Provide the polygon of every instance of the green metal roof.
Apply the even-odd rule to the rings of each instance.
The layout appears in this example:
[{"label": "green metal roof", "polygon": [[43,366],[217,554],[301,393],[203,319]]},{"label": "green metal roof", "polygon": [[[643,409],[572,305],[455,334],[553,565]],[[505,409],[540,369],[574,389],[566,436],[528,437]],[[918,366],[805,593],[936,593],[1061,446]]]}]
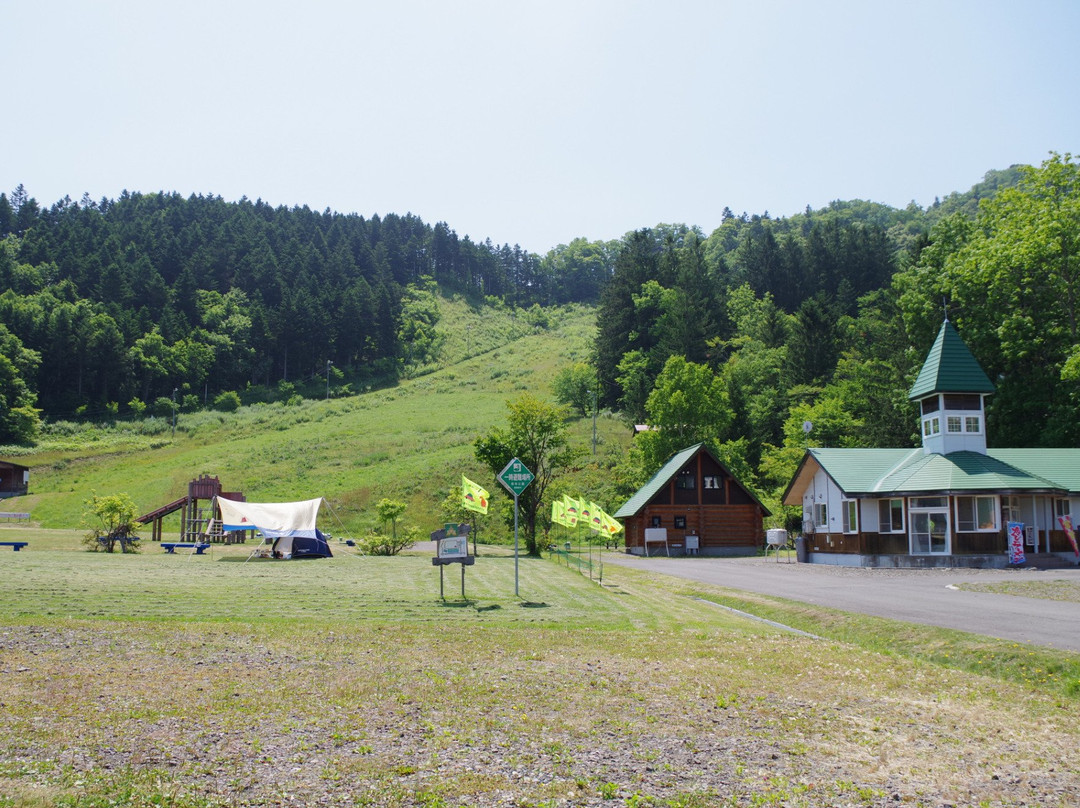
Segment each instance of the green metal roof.
[{"label": "green metal roof", "polygon": [[1060,487],[1072,493],[1080,493],[1080,449],[1060,448],[1015,448],[1013,449],[990,449],[990,454],[997,459],[1035,475],[1051,480]]},{"label": "green metal roof", "polygon": [[938,393],[993,393],[995,388],[952,324],[945,319],[916,380],[909,393],[909,400],[917,400]]},{"label": "green metal roof", "polygon": [[710,452],[703,442],[676,452],[623,506],[614,513],[614,518],[626,518],[634,516],[642,510],[699,451],[704,450],[751,498],[761,508],[763,513],[767,516],[772,514],[750,490],[737,481],[725,465]]},{"label": "green metal roof", "polygon": [[614,514],[614,518],[626,518],[636,515],[689,461],[704,444],[700,443],[682,450],[674,455]]},{"label": "green metal roof", "polygon": [[[854,496],[876,496],[974,492],[1080,493],[1080,449],[1018,449],[990,450],[986,455],[966,450],[945,455],[924,453],[922,449],[810,449],[807,453],[836,483],[846,494]],[[785,494],[785,501],[795,486],[794,479]],[[806,465],[805,459],[798,475]]]}]

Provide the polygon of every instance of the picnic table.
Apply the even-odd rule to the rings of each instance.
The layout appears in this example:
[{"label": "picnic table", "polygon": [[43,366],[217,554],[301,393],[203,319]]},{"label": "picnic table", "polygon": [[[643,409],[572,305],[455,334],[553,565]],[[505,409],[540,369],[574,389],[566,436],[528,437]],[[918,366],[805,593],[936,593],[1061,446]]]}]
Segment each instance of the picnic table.
[{"label": "picnic table", "polygon": [[162,543],[161,547],[166,550],[168,554],[175,554],[176,549],[180,548],[187,549],[193,549],[195,553],[201,555],[211,546],[209,543],[185,542],[171,542],[169,543]]}]

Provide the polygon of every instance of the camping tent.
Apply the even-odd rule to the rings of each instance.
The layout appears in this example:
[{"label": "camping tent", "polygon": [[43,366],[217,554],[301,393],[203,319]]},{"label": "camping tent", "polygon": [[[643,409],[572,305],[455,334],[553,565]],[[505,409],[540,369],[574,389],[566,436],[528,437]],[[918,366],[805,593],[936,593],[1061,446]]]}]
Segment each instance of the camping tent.
[{"label": "camping tent", "polygon": [[221,514],[223,531],[259,530],[267,539],[273,540],[272,550],[274,557],[288,559],[332,557],[325,535],[315,527],[321,498],[297,502],[269,503],[238,502],[217,497],[217,504]]}]

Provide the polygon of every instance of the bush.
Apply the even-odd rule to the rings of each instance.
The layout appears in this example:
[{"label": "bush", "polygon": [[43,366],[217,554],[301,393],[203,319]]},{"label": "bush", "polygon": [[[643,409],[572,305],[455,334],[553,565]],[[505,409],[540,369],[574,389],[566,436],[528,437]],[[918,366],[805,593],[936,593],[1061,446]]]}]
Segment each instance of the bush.
[{"label": "bush", "polygon": [[398,536],[388,535],[377,529],[371,529],[366,537],[359,539],[358,546],[362,552],[369,555],[384,556],[394,556],[421,539],[419,528],[409,527],[402,530]]},{"label": "bush", "polygon": [[173,410],[174,404],[173,400],[169,397],[163,396],[156,398],[151,406],[151,413],[156,416],[163,418],[171,418]]},{"label": "bush", "polygon": [[240,396],[234,391],[227,391],[218,395],[214,400],[214,408],[219,411],[226,412],[235,412],[240,408],[241,404]]},{"label": "bush", "polygon": [[135,535],[135,504],[127,494],[100,496],[95,493],[86,503],[88,509],[84,514],[84,520],[96,522],[96,527],[86,534],[83,540],[83,545],[92,552],[102,551],[112,553],[117,543],[121,545],[122,552],[138,552],[139,537]]}]

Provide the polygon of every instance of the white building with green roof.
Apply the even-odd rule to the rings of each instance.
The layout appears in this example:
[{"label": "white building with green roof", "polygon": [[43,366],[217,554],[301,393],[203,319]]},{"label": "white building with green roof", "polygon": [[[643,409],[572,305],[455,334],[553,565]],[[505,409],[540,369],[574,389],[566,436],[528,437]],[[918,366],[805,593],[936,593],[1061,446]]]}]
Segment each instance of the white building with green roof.
[{"label": "white building with green roof", "polygon": [[1010,562],[1006,525],[1022,522],[1026,555],[1056,555],[1075,563],[1080,559],[1060,521],[1080,505],[1080,449],[988,449],[984,400],[995,388],[950,322],[946,319],[908,396],[920,408],[922,447],[911,449],[808,449],[784,495],[784,505],[802,505],[807,561],[858,566],[955,566],[1004,567]]}]

